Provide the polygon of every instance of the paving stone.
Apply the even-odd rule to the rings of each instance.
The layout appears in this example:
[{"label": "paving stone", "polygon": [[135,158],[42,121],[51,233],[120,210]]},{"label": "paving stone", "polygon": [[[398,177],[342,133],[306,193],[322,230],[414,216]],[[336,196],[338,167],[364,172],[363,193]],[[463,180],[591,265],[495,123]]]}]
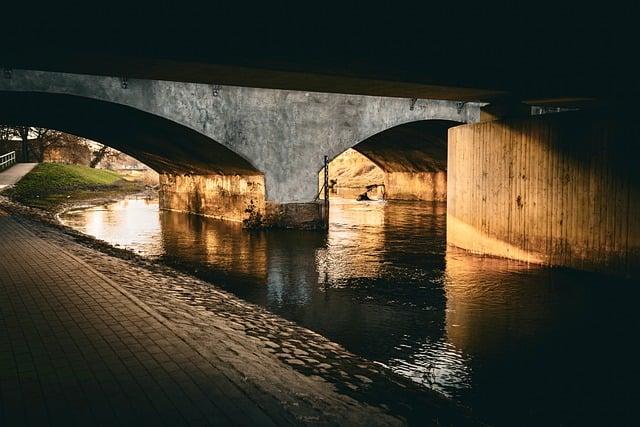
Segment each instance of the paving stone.
[{"label": "paving stone", "polygon": [[[201,317],[190,315],[206,328],[218,330],[221,338],[205,349],[230,349],[244,365],[240,374],[236,364],[227,363],[228,353],[204,355],[205,347],[187,334],[180,323],[172,323],[163,314],[183,308],[180,304],[149,307],[110,278],[133,273],[115,269],[103,275],[90,265],[92,258],[83,260],[67,251],[60,243],[47,241],[28,230],[11,216],[0,210],[0,361],[9,363],[0,365],[0,425],[45,424],[78,425],[107,425],[118,423],[134,425],[233,424],[270,425],[301,424],[386,425],[400,422],[376,409],[328,391],[321,379],[302,376],[277,360],[262,346],[262,350],[246,341],[247,349],[235,339],[222,344],[229,324],[209,322]],[[263,383],[285,378],[293,388],[311,388],[319,391],[302,400],[286,387],[265,391],[263,385],[253,382],[267,374],[260,367],[268,360],[270,375]],[[292,359],[288,363],[305,364],[302,360]],[[240,331],[249,325],[240,323]]]}]

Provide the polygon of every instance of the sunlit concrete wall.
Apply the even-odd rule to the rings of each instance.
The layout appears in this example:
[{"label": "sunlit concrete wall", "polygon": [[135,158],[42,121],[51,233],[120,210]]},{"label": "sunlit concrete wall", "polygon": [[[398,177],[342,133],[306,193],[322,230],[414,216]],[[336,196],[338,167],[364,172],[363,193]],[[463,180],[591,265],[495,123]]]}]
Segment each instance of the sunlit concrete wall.
[{"label": "sunlit concrete wall", "polygon": [[432,201],[446,201],[447,181],[446,172],[440,171],[438,172],[387,172],[384,177],[385,191],[385,198],[391,200],[409,200]]},{"label": "sunlit concrete wall", "polygon": [[249,217],[250,210],[254,209],[258,212],[264,212],[265,207],[264,186],[264,177],[260,175],[251,176],[231,175],[194,175],[160,174],[160,208],[173,211],[194,213],[213,218],[241,222]]},{"label": "sunlit concrete wall", "polygon": [[265,199],[264,175],[187,175],[162,173],[160,177],[159,205],[161,209],[196,214],[212,218],[245,223],[249,227],[316,229],[325,228],[325,219],[324,204],[320,202],[302,203],[273,203]]},{"label": "sunlit concrete wall", "polygon": [[448,120],[423,120],[393,127],[370,137],[353,148],[367,157],[384,171],[385,197],[392,200],[407,200],[442,201],[446,200],[447,140],[448,129],[461,123]]},{"label": "sunlit concrete wall", "polygon": [[[349,149],[331,161],[329,165],[329,181],[334,183],[331,194],[339,197],[355,199],[359,195],[366,191],[369,197],[375,199],[433,201],[446,201],[446,171],[386,171],[364,155],[353,149]],[[378,152],[372,154],[383,166],[388,166],[389,162],[384,162]],[[322,188],[324,180],[324,173],[322,170],[319,174],[319,182],[318,189]],[[443,154],[443,163],[446,163],[446,143],[444,141]],[[367,191],[367,186],[374,186],[371,190]],[[446,141],[446,129],[443,137]],[[402,148],[396,148],[398,152]],[[320,193],[320,198],[324,197]]]},{"label": "sunlit concrete wall", "polygon": [[640,169],[637,165],[639,156],[640,128],[636,121],[612,115],[589,113],[565,113],[561,114],[457,126],[449,130],[447,239],[449,244],[480,253],[545,264],[600,271],[637,277],[640,269]]}]

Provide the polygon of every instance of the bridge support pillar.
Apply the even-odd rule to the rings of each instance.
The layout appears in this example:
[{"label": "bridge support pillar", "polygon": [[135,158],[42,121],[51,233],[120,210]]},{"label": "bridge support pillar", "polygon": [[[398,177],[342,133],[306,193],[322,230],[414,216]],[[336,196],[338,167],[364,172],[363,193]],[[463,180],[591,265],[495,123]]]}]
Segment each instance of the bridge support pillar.
[{"label": "bridge support pillar", "polygon": [[250,228],[326,229],[324,204],[320,202],[297,203],[278,203],[265,200],[265,181],[263,175],[186,175],[162,173],[160,177],[160,209],[189,213],[217,219],[239,222]]},{"label": "bridge support pillar", "polygon": [[318,201],[303,203],[278,203],[266,201],[264,226],[268,227],[313,230],[321,230],[326,229],[325,212],[324,201]]},{"label": "bridge support pillar", "polygon": [[578,112],[502,120],[460,126],[449,129],[448,157],[447,239],[449,244],[478,253],[505,257],[530,262],[640,277],[640,169],[636,164],[640,154],[640,127],[635,120],[614,115]]},{"label": "bridge support pillar", "polygon": [[249,218],[251,213],[264,212],[265,206],[264,193],[264,177],[260,175],[249,176],[243,175],[185,175],[162,173],[160,177],[160,209],[190,213],[218,219],[241,222]]}]

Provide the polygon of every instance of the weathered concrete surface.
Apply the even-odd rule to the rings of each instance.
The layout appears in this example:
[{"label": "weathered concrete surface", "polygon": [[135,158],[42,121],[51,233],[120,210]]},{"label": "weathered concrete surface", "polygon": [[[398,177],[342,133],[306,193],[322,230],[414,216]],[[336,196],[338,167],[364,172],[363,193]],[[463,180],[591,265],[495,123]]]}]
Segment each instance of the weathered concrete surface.
[{"label": "weathered concrete surface", "polygon": [[[376,199],[438,201],[446,201],[446,141],[435,149],[427,142],[420,153],[422,159],[427,161],[428,165],[433,165],[436,157],[445,157],[440,163],[442,170],[430,171],[431,167],[424,164],[419,165],[428,171],[405,170],[412,165],[417,165],[419,161],[412,159],[412,163],[401,161],[395,166],[389,158],[385,161],[374,155],[377,160],[388,169],[384,170],[369,158],[354,149],[349,149],[334,159],[329,165],[329,180],[334,183],[332,194],[336,194],[340,197],[355,199],[359,195],[366,191],[369,197]],[[398,146],[399,153],[395,153],[393,158],[398,159],[407,154],[401,152],[405,146]],[[319,189],[323,183],[323,170],[319,174]],[[437,151],[437,156],[431,156],[427,153],[431,150]],[[442,130],[446,139],[446,128]],[[366,145],[362,143],[358,146]],[[404,170],[399,171],[395,168]]]},{"label": "weathered concrete surface", "polygon": [[[90,106],[99,101],[145,113],[181,126],[198,134],[183,142],[175,132],[170,140],[163,140],[160,133],[153,134],[153,140],[134,150],[153,160],[160,173],[176,162],[187,168],[190,163],[206,168],[201,159],[208,151],[236,154],[237,159],[228,158],[227,162],[239,164],[237,169],[253,169],[265,174],[266,200],[278,203],[312,202],[317,192],[316,177],[322,165],[323,155],[333,157],[364,140],[389,128],[410,122],[422,120],[442,120],[464,123],[479,121],[479,105],[472,103],[461,104],[449,101],[407,99],[249,88],[148,80],[128,80],[125,89],[119,78],[32,71],[14,70],[11,79],[0,79],[0,99],[10,96],[11,109],[0,109],[0,120],[28,121],[38,106],[30,104],[17,109],[21,97],[37,93],[49,99],[52,107],[65,95],[81,99],[83,106],[76,109],[91,111]],[[39,124],[55,128],[60,109],[49,109],[39,115]],[[82,129],[84,134],[104,121],[105,116],[84,114]],[[219,168],[210,171],[217,174],[221,166],[214,156],[204,157]],[[68,119],[65,130],[73,132],[77,123]],[[100,133],[108,131],[100,128],[89,136],[100,141]],[[136,146],[136,141],[120,142],[120,146]],[[110,123],[111,128],[117,127],[118,123]]]},{"label": "weathered concrete surface", "polygon": [[393,200],[409,200],[432,201],[446,201],[447,195],[447,185],[446,172],[442,171],[438,172],[386,172],[384,178],[384,194],[386,199]]},{"label": "weathered concrete surface", "polygon": [[249,217],[248,208],[253,207],[258,212],[264,212],[265,207],[264,188],[264,175],[177,175],[164,173],[160,175],[160,182],[159,201],[161,209],[194,213],[214,218],[241,222]]},{"label": "weathered concrete surface", "polygon": [[476,252],[534,262],[638,277],[640,272],[640,170],[636,165],[639,155],[640,127],[633,118],[602,113],[563,113],[559,114],[458,126],[449,130],[447,239],[450,244]]},{"label": "weathered concrete surface", "polygon": [[299,203],[280,203],[266,202],[263,226],[279,228],[288,228],[314,230],[326,229],[327,225],[327,214],[323,201],[315,201],[317,202]]},{"label": "weathered concrete surface", "polygon": [[266,202],[264,194],[264,175],[178,175],[165,173],[160,175],[159,205],[161,209],[196,214],[212,218],[244,223],[247,227],[258,228],[289,228],[314,230],[326,228],[323,202],[295,203],[282,203]]}]

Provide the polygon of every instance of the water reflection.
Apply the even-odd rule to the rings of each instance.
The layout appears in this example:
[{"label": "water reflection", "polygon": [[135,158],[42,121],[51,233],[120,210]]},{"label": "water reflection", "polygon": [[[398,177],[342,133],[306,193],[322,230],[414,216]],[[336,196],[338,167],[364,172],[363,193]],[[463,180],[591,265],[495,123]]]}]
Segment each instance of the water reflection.
[{"label": "water reflection", "polygon": [[95,206],[80,206],[64,213],[61,218],[63,222],[86,234],[91,235],[117,246],[124,247],[151,256],[157,256],[163,249],[158,237],[161,233],[161,226],[158,220],[158,199],[139,196],[129,196],[117,202],[109,202]]},{"label": "water reflection", "polygon": [[463,401],[468,402],[495,423],[508,425],[518,420],[520,425],[612,425],[633,419],[631,410],[640,395],[636,388],[640,375],[637,363],[640,351],[629,339],[637,336],[640,325],[636,311],[639,284],[604,276],[568,270],[542,268],[504,260],[475,257],[450,247],[447,252],[446,287],[447,306],[446,315],[447,340],[460,352],[469,356],[468,366],[473,372],[471,385],[456,395]]},{"label": "water reflection", "polygon": [[485,420],[500,425],[576,425],[625,420],[639,395],[635,388],[640,379],[636,362],[640,353],[634,343],[639,327],[634,305],[639,293],[637,284],[574,271],[547,269],[511,261],[478,257],[446,246],[446,207],[444,203],[352,202],[333,200],[329,233],[278,231],[261,232],[242,230],[241,225],[170,212],[157,212],[157,200],[125,200],[105,206],[70,212],[62,220],[79,230],[116,244],[197,268],[199,275],[249,301],[254,302],[338,341],[354,352],[387,365],[395,371],[442,392],[470,406]]},{"label": "water reflection", "polygon": [[244,233],[240,223],[216,221],[211,221],[195,216],[172,212],[160,212],[159,217],[162,232],[159,236],[161,244],[160,249],[156,256],[181,260],[187,263],[196,263],[216,267],[211,269],[211,273],[221,278],[230,278],[236,280],[246,280],[256,282],[265,282],[267,277],[266,246],[266,240],[263,233]]}]

